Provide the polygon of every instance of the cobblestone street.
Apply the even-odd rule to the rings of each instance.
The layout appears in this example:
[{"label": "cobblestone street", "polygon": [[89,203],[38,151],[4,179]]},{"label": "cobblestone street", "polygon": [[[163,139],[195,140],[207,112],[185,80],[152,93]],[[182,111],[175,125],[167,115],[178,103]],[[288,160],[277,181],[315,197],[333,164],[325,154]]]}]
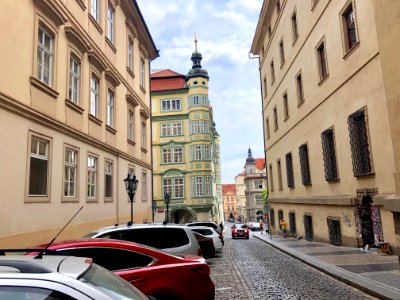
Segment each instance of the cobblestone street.
[{"label": "cobblestone street", "polygon": [[224,300],[233,299],[374,299],[370,296],[346,285],[286,255],[267,244],[252,237],[248,240],[233,240],[226,235],[224,252],[209,261],[211,269],[211,276],[216,286],[216,299]]}]

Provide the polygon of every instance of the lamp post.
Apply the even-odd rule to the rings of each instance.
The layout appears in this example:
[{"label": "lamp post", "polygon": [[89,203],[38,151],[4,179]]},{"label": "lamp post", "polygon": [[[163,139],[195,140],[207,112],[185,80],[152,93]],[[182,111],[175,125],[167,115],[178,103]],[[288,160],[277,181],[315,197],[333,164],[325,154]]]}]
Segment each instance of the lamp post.
[{"label": "lamp post", "polygon": [[170,195],[169,193],[165,193],[164,197],[164,201],[166,205],[167,209],[166,216],[164,223],[165,224],[169,223],[169,209],[170,199]]},{"label": "lamp post", "polygon": [[130,175],[128,172],[127,178],[124,179],[125,186],[130,200],[131,206],[131,215],[130,222],[128,222],[128,226],[132,225],[133,223],[133,199],[135,195],[137,189],[138,181],[135,175]]}]

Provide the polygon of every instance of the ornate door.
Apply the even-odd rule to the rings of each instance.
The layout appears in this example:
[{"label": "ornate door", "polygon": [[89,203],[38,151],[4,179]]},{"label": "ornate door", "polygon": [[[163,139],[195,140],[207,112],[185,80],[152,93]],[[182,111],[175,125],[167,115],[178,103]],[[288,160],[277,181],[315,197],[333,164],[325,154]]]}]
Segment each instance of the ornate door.
[{"label": "ornate door", "polygon": [[342,245],[341,240],[340,221],[341,220],[329,218],[328,217],[327,222],[329,235],[330,243],[334,245]]}]

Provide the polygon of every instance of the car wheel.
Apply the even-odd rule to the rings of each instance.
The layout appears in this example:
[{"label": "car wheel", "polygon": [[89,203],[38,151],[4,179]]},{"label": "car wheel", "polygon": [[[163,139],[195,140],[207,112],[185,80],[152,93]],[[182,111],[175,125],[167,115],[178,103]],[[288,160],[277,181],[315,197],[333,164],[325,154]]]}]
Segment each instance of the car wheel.
[{"label": "car wheel", "polygon": [[232,239],[235,239],[234,235],[233,237],[232,235]]},{"label": "car wheel", "polygon": [[247,236],[246,239],[249,239],[249,236]]}]

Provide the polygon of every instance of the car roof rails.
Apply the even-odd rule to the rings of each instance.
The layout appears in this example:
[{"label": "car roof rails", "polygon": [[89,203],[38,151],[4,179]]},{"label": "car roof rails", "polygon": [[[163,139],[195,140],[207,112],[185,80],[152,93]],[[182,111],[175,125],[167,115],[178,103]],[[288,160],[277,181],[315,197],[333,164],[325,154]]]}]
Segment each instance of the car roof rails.
[{"label": "car roof rails", "polygon": [[3,266],[13,268],[19,270],[19,272],[24,273],[51,273],[52,271],[40,264],[37,264],[33,262],[14,259],[10,260],[1,260],[0,258],[0,266]]},{"label": "car roof rails", "polygon": [[43,257],[42,256],[43,254],[52,255],[66,255],[61,251],[51,250],[43,248],[22,248],[18,249],[14,248],[12,249],[0,249],[0,257],[2,256],[6,256],[6,253],[32,253],[37,253],[34,257],[35,259],[39,259]]}]

